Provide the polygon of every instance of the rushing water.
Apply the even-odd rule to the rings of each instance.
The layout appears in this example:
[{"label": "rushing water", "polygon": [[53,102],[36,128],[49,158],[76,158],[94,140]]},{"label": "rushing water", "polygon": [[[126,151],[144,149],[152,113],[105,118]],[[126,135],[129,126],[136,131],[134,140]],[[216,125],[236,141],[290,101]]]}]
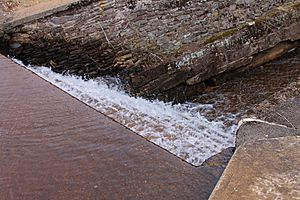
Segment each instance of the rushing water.
[{"label": "rushing water", "polygon": [[[234,146],[234,132],[235,126],[227,127],[220,121],[208,121],[198,110],[203,110],[207,111],[213,109],[213,105],[209,104],[189,103],[173,105],[170,103],[166,103],[159,101],[149,101],[142,98],[134,97],[130,96],[124,92],[118,80],[113,78],[99,78],[91,80],[84,80],[79,77],[68,75],[63,75],[56,73],[45,67],[24,66],[30,70],[78,99],[104,114],[110,117],[147,139],[192,164],[198,166],[208,158],[218,153],[227,147]],[[14,59],[14,61],[22,65],[20,61]]]},{"label": "rushing water", "polygon": [[[208,158],[218,153],[228,147],[234,146],[236,124],[240,118],[244,115],[254,114],[257,107],[262,103],[270,101],[275,102],[276,97],[283,91],[287,91],[288,96],[297,95],[299,91],[300,75],[300,55],[299,51],[295,51],[285,58],[267,65],[255,69],[238,76],[227,82],[216,87],[208,88],[205,93],[192,100],[188,103],[172,105],[171,103],[166,103],[159,101],[151,101],[137,97],[133,97],[125,93],[119,80],[111,77],[101,78],[86,80],[76,76],[58,74],[45,67],[25,66],[27,68],[51,83],[83,102],[127,127],[138,134],[192,164],[196,166],[200,165]],[[14,61],[24,66],[21,62],[14,59]]]}]

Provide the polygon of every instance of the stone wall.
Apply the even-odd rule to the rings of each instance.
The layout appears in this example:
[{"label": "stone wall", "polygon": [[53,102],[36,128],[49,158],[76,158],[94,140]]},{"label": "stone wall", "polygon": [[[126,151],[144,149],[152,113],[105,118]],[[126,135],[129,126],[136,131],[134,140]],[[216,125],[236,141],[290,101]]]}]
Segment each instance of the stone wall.
[{"label": "stone wall", "polygon": [[248,0],[229,0],[223,1],[201,0],[105,0],[95,1],[83,1],[85,5],[77,5],[48,17],[17,26],[7,25],[2,38],[2,47],[11,55],[31,64],[51,66],[54,71],[74,73],[82,76],[91,77],[106,75],[118,75],[128,84],[134,93],[146,96],[159,95],[189,95],[199,91],[204,81],[223,72],[249,65],[254,55],[266,50],[283,41],[293,41],[299,39],[299,1],[289,0],[267,0],[263,2]]}]

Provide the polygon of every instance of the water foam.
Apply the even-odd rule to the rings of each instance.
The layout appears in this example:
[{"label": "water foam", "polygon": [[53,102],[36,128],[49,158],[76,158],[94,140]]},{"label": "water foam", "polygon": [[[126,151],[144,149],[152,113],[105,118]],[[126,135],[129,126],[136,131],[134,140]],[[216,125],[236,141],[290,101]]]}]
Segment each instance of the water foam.
[{"label": "water foam", "polygon": [[208,121],[198,110],[212,109],[213,105],[205,105],[192,103],[178,104],[174,105],[156,100],[157,101],[151,101],[138,97],[133,97],[125,93],[122,89],[121,84],[117,79],[109,78],[98,78],[90,80],[85,80],[79,77],[71,75],[64,75],[56,73],[45,67],[25,66],[20,60],[12,59],[17,63],[25,67],[56,86],[83,102],[120,123],[152,142],[158,145],[186,161],[196,166],[200,165],[208,158],[220,152],[227,147],[234,146],[234,131],[235,127],[228,128],[220,121]]}]

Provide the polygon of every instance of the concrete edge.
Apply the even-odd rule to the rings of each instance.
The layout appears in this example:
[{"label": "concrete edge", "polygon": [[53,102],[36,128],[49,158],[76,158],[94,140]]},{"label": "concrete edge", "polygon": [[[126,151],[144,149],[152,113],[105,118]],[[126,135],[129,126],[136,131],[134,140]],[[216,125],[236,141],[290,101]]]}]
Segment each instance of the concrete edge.
[{"label": "concrete edge", "polygon": [[235,149],[234,153],[230,159],[227,165],[218,181],[215,187],[210,195],[209,199],[207,200],[213,200],[215,193],[220,187],[222,183],[222,181],[225,177],[226,175],[227,177],[227,173],[229,170],[228,166],[230,166],[237,154],[238,149],[242,147],[241,146],[239,147],[236,149]]},{"label": "concrete edge", "polygon": [[245,118],[241,119],[238,123],[238,126],[236,130],[236,134],[237,133],[241,126],[248,123],[255,122],[262,123],[270,125],[283,127],[285,128],[289,128],[286,126],[281,124],[270,122],[255,118]]},{"label": "concrete edge", "polygon": [[[234,162],[236,156],[239,150],[240,149],[244,147],[246,145],[250,145],[256,142],[257,141],[267,141],[276,140],[284,138],[295,137],[300,138],[300,136],[296,135],[289,135],[291,136],[286,136],[270,138],[258,138],[254,141],[247,141],[238,146],[236,146],[236,148],[226,167],[216,185],[208,200],[213,200],[215,197],[215,192],[219,190],[219,189],[223,183],[225,176],[231,176],[229,167],[230,167],[232,162]],[[278,123],[270,122],[259,119],[252,117],[254,118],[245,118],[241,119],[238,123],[238,127],[236,128],[235,135],[237,135],[241,127],[246,124],[250,124],[254,122],[257,123],[265,124],[290,130],[295,130],[285,125],[280,124]]]},{"label": "concrete edge", "polygon": [[[27,16],[22,17],[14,19],[12,19],[12,20],[2,24],[0,24],[0,34],[1,36],[1,32],[8,30],[20,25],[31,22],[35,20],[36,20],[50,16],[56,13],[62,12],[73,8],[80,5],[86,5],[97,1],[95,0],[72,0],[74,1],[55,7],[53,7],[47,10],[41,12],[33,13],[35,14],[30,14]],[[35,5],[36,6],[40,4]]]},{"label": "concrete edge", "polygon": [[246,142],[241,145],[242,146],[237,147],[237,148],[230,160],[227,166],[223,172],[215,187],[208,200],[210,200],[219,199],[215,197],[217,196],[215,195],[219,196],[221,195],[217,194],[222,186],[224,189],[224,181],[222,180],[227,180],[228,186],[231,181],[231,179],[225,177],[231,177],[233,173],[232,172],[229,168],[230,164],[235,161],[235,157],[237,156],[238,152],[238,150],[244,148],[244,147],[255,143],[259,141],[262,142],[266,141],[282,140],[291,138],[295,138],[300,139],[300,136],[286,136],[284,137],[273,138],[265,139],[267,138],[261,139],[259,139],[255,141]]}]

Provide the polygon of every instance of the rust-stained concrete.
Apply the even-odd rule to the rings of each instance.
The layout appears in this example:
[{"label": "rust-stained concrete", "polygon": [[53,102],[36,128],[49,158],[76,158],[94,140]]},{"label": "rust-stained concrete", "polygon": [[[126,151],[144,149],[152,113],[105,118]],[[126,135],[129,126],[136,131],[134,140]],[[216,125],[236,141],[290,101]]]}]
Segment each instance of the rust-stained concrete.
[{"label": "rust-stained concrete", "polygon": [[300,143],[300,136],[289,136],[287,137],[258,140],[254,142],[245,143],[238,148],[234,155],[209,200],[266,200],[277,199],[296,200],[300,198],[300,159],[299,155]]},{"label": "rust-stained concrete", "polygon": [[0,55],[0,200],[39,199],[102,199],[195,199],[207,199],[223,170],[218,167],[194,167],[188,164],[123,127],[115,122],[78,101],[40,78],[6,58]]}]

